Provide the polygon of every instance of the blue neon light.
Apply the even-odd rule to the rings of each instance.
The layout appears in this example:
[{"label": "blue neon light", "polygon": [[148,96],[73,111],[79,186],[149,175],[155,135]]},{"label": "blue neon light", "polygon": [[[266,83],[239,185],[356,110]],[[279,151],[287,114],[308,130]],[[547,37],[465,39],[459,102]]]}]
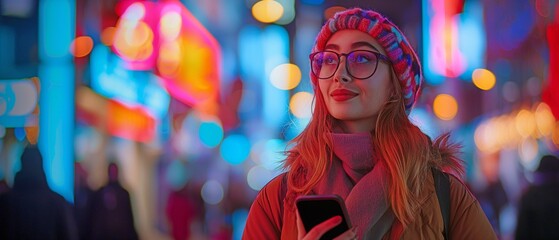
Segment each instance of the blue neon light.
[{"label": "blue neon light", "polygon": [[75,35],[75,13],[76,5],[75,0],[44,0],[39,2],[39,57],[42,63],[39,69],[39,78],[41,82],[39,126],[41,130],[39,137],[39,147],[43,156],[45,172],[49,186],[64,197],[68,201],[73,202],[74,164],[74,145],[73,141],[74,123],[74,69],[69,49]]}]

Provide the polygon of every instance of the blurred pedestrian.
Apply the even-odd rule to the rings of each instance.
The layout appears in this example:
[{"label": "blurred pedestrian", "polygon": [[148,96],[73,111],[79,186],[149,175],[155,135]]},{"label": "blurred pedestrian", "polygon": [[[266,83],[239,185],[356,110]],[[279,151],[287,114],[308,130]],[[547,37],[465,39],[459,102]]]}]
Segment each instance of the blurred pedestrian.
[{"label": "blurred pedestrian", "polygon": [[559,239],[559,158],[552,155],[546,155],[541,158],[539,165],[534,174],[534,182],[521,197],[518,212],[518,217],[516,231],[516,239],[519,240]]},{"label": "blurred pedestrian", "polygon": [[49,189],[43,167],[43,158],[37,146],[33,145],[29,145],[25,149],[21,157],[21,170],[16,174],[12,190],[3,195],[0,200],[0,211],[2,222],[0,225],[0,239],[26,239],[55,240],[78,239],[78,232],[75,221],[72,206],[60,195]]},{"label": "blurred pedestrian", "polygon": [[130,196],[128,192],[120,183],[118,177],[118,167],[116,163],[110,162],[108,169],[109,180],[107,184],[93,193],[89,204],[90,208],[88,216],[89,226],[89,230],[85,235],[86,239],[97,240],[137,240],[138,236],[135,228]]},{"label": "blurred pedestrian", "polygon": [[80,235],[80,239],[86,239],[86,234],[89,227],[88,217],[90,208],[90,202],[92,197],[93,191],[89,186],[87,181],[88,177],[88,173],[81,163],[77,162],[76,161],[75,165],[74,184],[74,208],[75,216]]}]

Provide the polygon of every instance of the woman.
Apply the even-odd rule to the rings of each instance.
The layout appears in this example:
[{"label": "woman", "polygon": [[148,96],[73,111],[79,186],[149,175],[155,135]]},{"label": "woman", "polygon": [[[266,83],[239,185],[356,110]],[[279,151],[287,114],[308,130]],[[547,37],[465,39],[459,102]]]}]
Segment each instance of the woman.
[{"label": "woman", "polygon": [[320,194],[337,194],[344,199],[353,228],[340,235],[338,239],[443,239],[444,224],[435,189],[431,169],[435,168],[453,174],[450,178],[450,221],[448,233],[451,239],[497,239],[478,202],[457,177],[463,174],[462,162],[456,156],[459,147],[448,142],[448,134],[441,136],[433,142],[416,126],[407,117],[419,94],[422,81],[421,69],[418,57],[400,30],[392,23],[377,12],[355,8],[340,12],[326,22],[318,35],[310,57],[312,73],[311,78],[316,97],[314,111],[311,121],[301,134],[294,139],[285,163],[286,173],[274,179],[261,190],[251,208],[247,221],[243,239],[317,239],[328,230],[340,223],[339,218],[332,218],[315,227],[307,233],[300,222],[294,203],[298,196]]}]

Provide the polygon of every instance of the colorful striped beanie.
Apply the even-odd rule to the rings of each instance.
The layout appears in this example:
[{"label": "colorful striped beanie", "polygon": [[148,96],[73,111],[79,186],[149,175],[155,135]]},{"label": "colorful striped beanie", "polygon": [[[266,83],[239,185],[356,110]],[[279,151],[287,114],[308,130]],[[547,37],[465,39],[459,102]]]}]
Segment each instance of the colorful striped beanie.
[{"label": "colorful striped beanie", "polygon": [[[419,59],[406,38],[396,25],[380,14],[371,10],[364,10],[360,8],[353,8],[336,13],[332,18],[328,19],[321,29],[316,39],[312,52],[322,51],[330,37],[337,31],[347,29],[352,29],[359,30],[368,34],[377,40],[377,41],[384,49],[388,57],[399,80],[405,104],[406,114],[410,112],[416,100],[419,96],[421,87],[423,80]],[[315,86],[317,83],[317,78],[311,73],[311,80]]]}]

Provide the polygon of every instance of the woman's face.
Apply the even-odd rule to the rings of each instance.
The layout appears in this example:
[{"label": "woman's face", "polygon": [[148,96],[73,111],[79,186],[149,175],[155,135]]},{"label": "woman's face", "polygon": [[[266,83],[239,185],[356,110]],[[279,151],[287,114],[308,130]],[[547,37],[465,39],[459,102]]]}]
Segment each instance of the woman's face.
[{"label": "woman's face", "polygon": [[[341,56],[338,68],[332,77],[318,80],[319,88],[328,110],[330,114],[341,122],[343,131],[351,133],[362,132],[367,132],[373,129],[380,110],[391,94],[392,88],[391,80],[392,74],[392,68],[385,62],[379,60],[377,68],[373,75],[365,79],[356,79],[351,76],[346,68],[347,57]],[[359,50],[366,50],[380,53],[386,55],[383,49],[377,41],[372,37],[358,30],[342,30],[333,34],[326,44],[324,50],[335,52],[339,54],[346,54],[352,51]]]}]

